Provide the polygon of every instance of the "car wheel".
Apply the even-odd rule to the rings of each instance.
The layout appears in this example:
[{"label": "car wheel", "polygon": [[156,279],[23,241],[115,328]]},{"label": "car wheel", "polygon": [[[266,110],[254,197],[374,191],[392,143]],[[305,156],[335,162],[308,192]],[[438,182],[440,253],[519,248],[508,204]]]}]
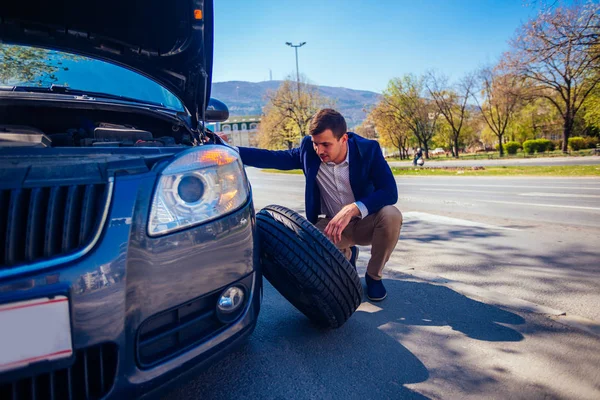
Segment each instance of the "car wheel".
[{"label": "car wheel", "polygon": [[356,270],[330,240],[326,237],[312,224],[298,213],[282,206],[270,205],[257,212],[257,222],[260,244],[260,256],[264,276],[288,301],[317,325],[327,328],[337,328],[343,325],[360,305],[362,298],[362,287]]}]

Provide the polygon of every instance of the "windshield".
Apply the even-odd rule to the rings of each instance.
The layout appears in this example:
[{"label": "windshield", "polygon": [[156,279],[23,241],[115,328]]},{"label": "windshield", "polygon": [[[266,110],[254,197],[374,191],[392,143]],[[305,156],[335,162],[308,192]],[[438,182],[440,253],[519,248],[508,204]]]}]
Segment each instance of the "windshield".
[{"label": "windshield", "polygon": [[179,99],[159,84],[139,74],[122,67],[90,58],[57,51],[25,46],[0,44],[0,84],[5,86],[46,87],[53,85],[64,85],[78,90],[103,93],[131,98],[161,104],[165,107],[179,111],[183,111],[184,107]]}]

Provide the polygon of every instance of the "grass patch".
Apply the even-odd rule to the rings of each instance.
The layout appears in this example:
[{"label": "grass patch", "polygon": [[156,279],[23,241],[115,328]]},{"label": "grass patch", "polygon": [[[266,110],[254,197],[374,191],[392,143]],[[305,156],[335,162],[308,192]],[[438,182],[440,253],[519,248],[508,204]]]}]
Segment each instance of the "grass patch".
[{"label": "grass patch", "polygon": [[[461,153],[459,158],[448,157],[444,155],[435,156],[430,154],[430,159],[425,161],[446,161],[469,160],[507,159],[518,159],[564,157],[577,157],[590,156],[594,155],[594,149],[585,149],[578,151],[573,151],[569,150],[566,154],[559,150],[548,152],[531,154],[527,154],[521,151],[514,155],[509,155],[505,154],[504,157],[500,157],[498,151],[493,152],[479,153],[463,154]],[[398,157],[392,157],[385,159],[388,161],[412,161],[412,158],[402,160]]]},{"label": "grass patch", "polygon": [[600,165],[572,165],[567,166],[502,166],[486,167],[483,169],[473,169],[468,167],[444,168],[425,168],[403,167],[392,167],[393,175],[425,176],[429,175],[434,176],[530,176],[569,176],[574,177],[593,176],[600,176]]},{"label": "grass patch", "polygon": [[271,173],[280,173],[287,174],[302,175],[303,173],[303,171],[299,169],[293,170],[286,170],[268,169],[264,169],[261,171]]},{"label": "grass patch", "polygon": [[[570,165],[568,166],[502,166],[486,167],[482,169],[473,169],[469,167],[454,167],[432,168],[424,167],[420,168],[410,167],[392,167],[392,171],[394,175],[405,176],[547,176],[596,177],[600,176],[600,165]],[[264,169],[261,171],[272,173],[297,174],[298,175],[303,174],[302,170],[294,170],[284,171],[272,169]]]}]

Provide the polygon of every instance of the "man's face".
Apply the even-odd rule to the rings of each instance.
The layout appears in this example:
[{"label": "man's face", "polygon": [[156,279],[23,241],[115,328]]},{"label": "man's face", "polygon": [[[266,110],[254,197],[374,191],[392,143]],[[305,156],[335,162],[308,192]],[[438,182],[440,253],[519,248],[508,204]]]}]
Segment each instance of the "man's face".
[{"label": "man's face", "polygon": [[333,133],[329,128],[321,133],[312,136],[313,147],[320,158],[323,162],[333,162],[337,164],[343,162],[346,156],[348,135],[344,134],[339,140],[335,138]]}]

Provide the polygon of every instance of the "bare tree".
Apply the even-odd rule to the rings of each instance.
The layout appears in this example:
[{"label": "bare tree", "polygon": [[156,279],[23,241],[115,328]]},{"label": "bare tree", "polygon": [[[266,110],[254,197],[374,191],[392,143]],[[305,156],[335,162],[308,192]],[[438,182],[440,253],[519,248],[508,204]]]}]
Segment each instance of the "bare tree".
[{"label": "bare tree", "polygon": [[472,96],[475,85],[475,77],[470,74],[464,77],[455,87],[451,87],[448,82],[448,77],[443,75],[437,75],[433,72],[429,72],[427,77],[426,84],[429,94],[434,101],[439,111],[451,128],[452,150],[453,157],[459,158],[459,140],[461,136],[463,126],[468,114],[467,107],[467,102]]},{"label": "bare tree", "polygon": [[[259,142],[261,147],[278,148],[284,143],[290,149],[307,134],[309,121],[316,112],[325,107],[333,107],[335,102],[320,95],[316,87],[303,80],[298,84],[287,78],[276,91],[267,92],[267,103],[263,111],[264,116],[259,129]],[[300,93],[296,90],[300,87]]]},{"label": "bare tree", "polygon": [[355,132],[359,135],[366,138],[373,139],[377,138],[376,128],[371,114],[368,114],[361,124],[355,128]]},{"label": "bare tree", "polygon": [[424,78],[409,74],[401,78],[392,79],[383,94],[382,102],[387,110],[402,122],[415,136],[424,150],[426,158],[429,158],[429,144],[436,131],[436,125],[440,114],[434,102],[427,100],[425,97]]},{"label": "bare tree", "polygon": [[[572,42],[586,46],[596,46],[600,44],[600,18],[598,18],[598,9],[597,1],[593,0],[575,0],[575,6],[580,7],[587,18],[582,19],[582,29],[579,34],[574,37],[571,35],[558,35],[555,42],[551,45],[557,47],[565,46],[568,42]],[[542,14],[552,15],[555,9],[571,5],[572,1],[559,0],[541,1],[543,0],[524,1],[524,6],[535,5],[540,6]],[[568,31],[568,26],[559,23],[558,26]]]},{"label": "bare tree", "polygon": [[568,7],[556,7],[540,13],[537,18],[523,26],[516,37],[511,43],[513,50],[506,54],[505,64],[516,73],[530,79],[533,92],[536,96],[548,99],[561,114],[563,122],[563,151],[567,150],[568,140],[572,133],[576,117],[586,99],[600,83],[600,52],[598,46],[598,36],[600,32],[600,4],[589,2],[582,4],[577,3]]},{"label": "bare tree", "polygon": [[499,153],[501,157],[504,155],[503,148],[503,137],[509,124],[518,110],[521,101],[519,89],[522,83],[522,78],[515,75],[501,71],[498,67],[494,68],[488,67],[482,69],[479,74],[481,86],[481,99],[475,95],[473,97],[476,101],[482,117],[498,139],[499,145]]},{"label": "bare tree", "polygon": [[[303,78],[298,85],[287,78],[276,91],[272,91],[267,93],[268,102],[281,113],[285,116],[286,119],[294,122],[298,129],[300,136],[303,137],[307,135],[308,123],[314,114],[322,108],[333,106],[333,101],[320,95],[316,86],[310,84]],[[295,89],[295,85],[300,89],[300,93]]]}]

